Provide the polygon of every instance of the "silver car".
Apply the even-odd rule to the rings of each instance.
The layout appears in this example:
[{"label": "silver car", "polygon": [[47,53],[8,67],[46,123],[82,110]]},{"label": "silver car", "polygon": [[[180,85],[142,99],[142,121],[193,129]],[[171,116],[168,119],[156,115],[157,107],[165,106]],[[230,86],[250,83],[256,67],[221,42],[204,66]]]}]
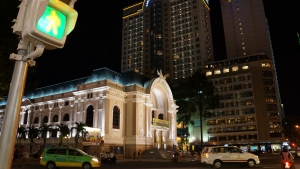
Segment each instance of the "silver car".
[{"label": "silver car", "polygon": [[213,147],[205,147],[202,152],[201,157],[201,162],[206,164],[210,166],[210,167],[219,168],[224,164],[247,164],[247,166],[252,168],[253,167],[258,164],[260,164],[260,160],[259,160],[258,156],[251,153],[245,152],[237,147],[233,146],[215,146]]}]

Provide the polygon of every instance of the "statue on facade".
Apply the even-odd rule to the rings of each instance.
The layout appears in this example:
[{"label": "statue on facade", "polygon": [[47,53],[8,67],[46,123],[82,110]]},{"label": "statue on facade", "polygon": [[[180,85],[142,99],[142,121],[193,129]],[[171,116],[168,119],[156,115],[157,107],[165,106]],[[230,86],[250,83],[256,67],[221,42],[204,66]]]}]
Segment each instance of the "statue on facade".
[{"label": "statue on facade", "polygon": [[159,78],[161,78],[165,80],[166,79],[166,75],[163,75],[162,70],[158,71],[157,69],[157,73],[159,76]]}]

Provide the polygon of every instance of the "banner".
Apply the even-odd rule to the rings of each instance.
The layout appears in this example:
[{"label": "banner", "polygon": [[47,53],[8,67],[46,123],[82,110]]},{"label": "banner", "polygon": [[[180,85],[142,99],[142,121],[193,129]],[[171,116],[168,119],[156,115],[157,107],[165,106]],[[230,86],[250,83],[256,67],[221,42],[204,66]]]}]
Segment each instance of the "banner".
[{"label": "banner", "polygon": [[152,125],[155,126],[159,126],[169,128],[170,126],[170,122],[168,121],[155,118],[153,118]]},{"label": "banner", "polygon": [[82,144],[85,145],[99,145],[100,139],[100,130],[99,128],[83,127],[86,129],[86,133],[84,138],[83,136],[83,140]]}]

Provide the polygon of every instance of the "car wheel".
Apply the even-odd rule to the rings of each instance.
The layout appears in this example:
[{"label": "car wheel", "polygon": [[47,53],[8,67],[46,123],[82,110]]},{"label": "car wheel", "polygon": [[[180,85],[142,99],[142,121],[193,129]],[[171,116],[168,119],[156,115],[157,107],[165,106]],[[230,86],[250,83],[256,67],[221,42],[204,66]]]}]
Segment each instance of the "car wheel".
[{"label": "car wheel", "polygon": [[248,167],[253,168],[255,165],[255,161],[251,159],[252,160],[248,160],[247,165],[248,163]]},{"label": "car wheel", "polygon": [[84,163],[82,167],[84,169],[92,169],[91,165],[88,163]]},{"label": "car wheel", "polygon": [[214,165],[213,163],[214,168],[221,168],[222,164],[223,163],[219,160],[214,161]]},{"label": "car wheel", "polygon": [[53,162],[48,162],[46,165],[47,169],[56,169],[55,163]]}]

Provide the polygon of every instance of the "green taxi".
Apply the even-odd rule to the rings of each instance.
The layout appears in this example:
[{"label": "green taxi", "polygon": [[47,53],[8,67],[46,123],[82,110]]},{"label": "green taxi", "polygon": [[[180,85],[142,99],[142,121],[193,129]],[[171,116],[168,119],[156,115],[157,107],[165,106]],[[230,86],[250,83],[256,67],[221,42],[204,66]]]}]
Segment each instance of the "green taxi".
[{"label": "green taxi", "polygon": [[98,158],[87,154],[81,150],[79,149],[67,147],[62,147],[56,148],[52,147],[54,148],[46,148],[42,154],[40,158],[40,164],[47,167],[49,169],[54,169],[57,167],[80,167],[84,169],[91,169],[95,167],[100,167],[100,162]]}]

